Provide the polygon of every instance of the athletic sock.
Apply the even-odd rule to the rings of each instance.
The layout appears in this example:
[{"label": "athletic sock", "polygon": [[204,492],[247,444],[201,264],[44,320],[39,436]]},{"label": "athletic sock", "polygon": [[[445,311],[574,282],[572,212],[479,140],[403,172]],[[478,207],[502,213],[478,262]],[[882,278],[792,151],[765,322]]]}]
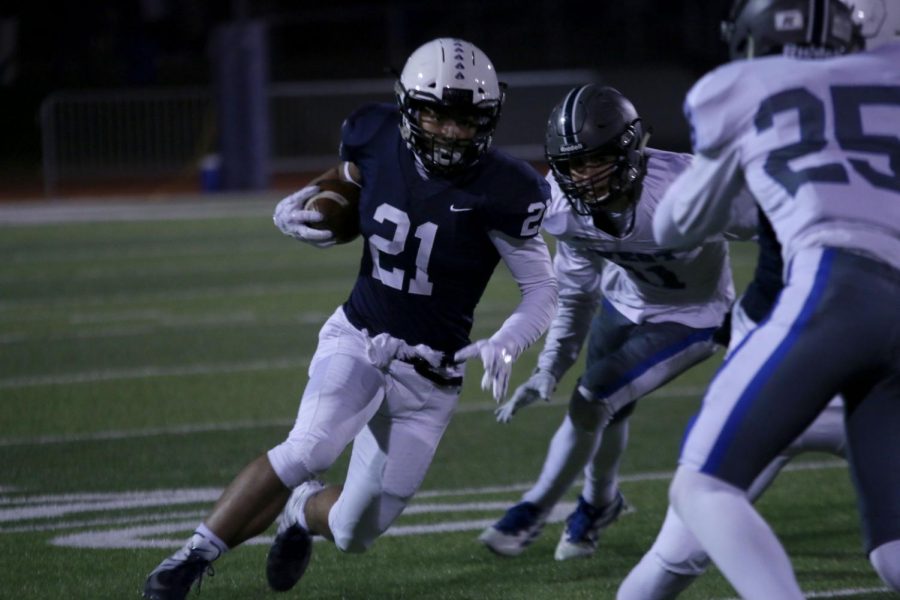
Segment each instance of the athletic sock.
[{"label": "athletic sock", "polygon": [[205,523],[201,523],[195,530],[187,545],[189,553],[192,550],[201,554],[206,560],[213,561],[229,550],[227,545],[211,530],[207,527]]},{"label": "athletic sock", "polygon": [[552,439],[541,473],[534,487],[523,496],[523,500],[537,505],[546,510],[558,503],[591,458],[601,440],[601,433],[584,431],[575,427],[568,414]]}]

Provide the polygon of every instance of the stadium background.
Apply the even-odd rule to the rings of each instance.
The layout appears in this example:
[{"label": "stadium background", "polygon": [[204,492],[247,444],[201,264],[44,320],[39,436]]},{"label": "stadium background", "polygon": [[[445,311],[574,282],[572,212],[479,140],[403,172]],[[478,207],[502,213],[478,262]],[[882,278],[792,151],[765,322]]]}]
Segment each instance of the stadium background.
[{"label": "stadium background", "polygon": [[[214,88],[214,33],[233,23],[261,23],[268,33],[268,69],[272,86],[379,79],[422,41],[444,34],[464,37],[483,47],[503,74],[592,74],[632,95],[661,147],[686,151],[689,141],[679,105],[693,79],[724,59],[717,33],[721,2],[629,0],[620,2],[562,0],[419,2],[145,0],[60,2],[11,0],[0,5],[0,375],[0,598],[136,598],[147,572],[184,539],[228,481],[250,458],[282,439],[291,425],[319,326],[346,294],[358,263],[358,242],[322,253],[279,235],[271,226],[271,209],[283,191],[310,176],[309,171],[279,172],[262,188],[222,194],[202,193],[196,159],[217,147],[212,134],[173,175],[148,179],[114,173],[62,182],[47,201],[43,183],[39,106],[55,94],[124,92],[151,97],[187,86]],[[609,529],[594,560],[555,563],[552,552],[577,492],[572,489],[533,548],[513,561],[490,556],[474,539],[534,480],[579,368],[574,366],[549,404],[535,405],[505,428],[493,422],[493,402],[478,389],[479,376],[468,376],[459,408],[420,493],[392,530],[366,555],[347,557],[325,543],[317,546],[311,569],[292,597],[502,599],[613,598],[619,582],[651,543],[666,511],[666,492],[682,432],[719,361],[717,356],[641,401],[632,420],[632,437],[622,465],[622,490],[637,510]],[[789,550],[802,585],[812,597],[880,600],[886,592],[861,553],[858,520],[844,463],[812,454],[793,463],[767,493],[759,506]],[[271,531],[217,563],[217,577],[204,581],[202,598],[271,598],[261,575]],[[497,143],[531,128],[538,146],[544,121],[562,88],[527,107],[516,103],[529,89],[513,87]],[[493,332],[518,296],[514,283],[501,268],[477,310],[475,338]],[[729,599],[735,593],[714,569],[683,596],[687,600]],[[754,244],[735,244],[731,252],[737,289],[743,289],[755,263]],[[512,386],[525,380],[537,355],[534,347],[513,367]],[[306,113],[336,132],[323,101]],[[345,458],[326,477],[340,481]]]},{"label": "stadium background", "polygon": [[[407,0],[308,2],[277,0],[215,2],[211,0],[131,0],[120,2],[93,0],[75,3],[11,0],[0,7],[0,115],[6,143],[0,144],[0,195],[6,198],[28,196],[41,191],[41,103],[54,94],[76,91],[151,93],[197,86],[210,90],[221,106],[222,92],[216,92],[216,70],[222,62],[215,35],[229,27],[259,24],[264,31],[266,82],[273,84],[390,78],[387,69],[400,69],[406,56],[422,42],[437,36],[459,36],[476,42],[492,59],[501,73],[593,70],[596,79],[617,86],[630,96],[655,132],[654,145],[687,151],[688,137],[680,106],[690,82],[725,56],[716,29],[723,12],[723,1],[682,0],[674,3],[638,0],[616,3],[576,0],[542,0],[522,3],[510,0],[462,0],[451,3],[426,3]],[[511,132],[529,125],[529,137],[539,144],[545,117],[562,88],[535,98],[512,87],[508,105],[528,103],[515,119],[502,120],[497,139],[502,146]],[[121,168],[97,177],[77,176],[52,191],[53,196],[83,195],[92,191],[142,191],[141,176],[123,178]],[[210,131],[193,151],[173,186],[187,190],[197,181],[186,174],[196,169],[202,155],[217,151],[217,131]],[[288,168],[269,173],[264,186],[289,187],[309,169]],[[336,133],[342,112],[310,115]],[[323,145],[315,135],[294,144]],[[327,101],[317,109],[328,111]]]}]

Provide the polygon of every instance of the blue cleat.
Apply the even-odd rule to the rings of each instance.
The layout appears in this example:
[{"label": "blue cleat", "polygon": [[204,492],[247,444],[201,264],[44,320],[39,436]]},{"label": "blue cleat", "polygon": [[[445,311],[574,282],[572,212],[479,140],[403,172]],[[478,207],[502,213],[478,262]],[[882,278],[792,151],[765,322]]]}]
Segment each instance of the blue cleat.
[{"label": "blue cleat", "polygon": [[535,504],[528,502],[521,502],[508,509],[504,516],[492,526],[484,530],[478,539],[491,551],[501,556],[516,556],[520,554],[538,537],[545,523],[547,512]]},{"label": "blue cleat", "polygon": [[602,508],[598,508],[585,501],[583,497],[579,496],[576,508],[566,519],[566,525],[555,551],[555,560],[562,561],[574,558],[586,558],[594,555],[602,531],[613,523],[621,515],[633,510],[626,502],[621,492],[617,492],[616,498],[608,505]]}]

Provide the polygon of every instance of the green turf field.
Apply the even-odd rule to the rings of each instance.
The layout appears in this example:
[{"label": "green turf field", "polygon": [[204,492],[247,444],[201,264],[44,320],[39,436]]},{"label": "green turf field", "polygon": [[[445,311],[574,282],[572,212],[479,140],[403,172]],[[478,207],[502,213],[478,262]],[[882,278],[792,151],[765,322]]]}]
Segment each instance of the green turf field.
[{"label": "green turf field", "polygon": [[[319,326],[347,294],[355,274],[360,242],[322,252],[283,237],[272,226],[268,204],[241,218],[0,226],[0,599],[137,598],[147,572],[184,540],[229,480],[245,463],[283,438],[292,422]],[[491,400],[478,389],[480,365],[472,365],[461,403],[420,494],[390,532],[366,555],[342,555],[329,544],[318,544],[306,578],[289,594],[276,594],[265,587],[264,566],[268,537],[239,548],[216,563],[216,575],[203,581],[201,598],[360,598],[537,599],[613,598],[618,583],[652,542],[665,510],[667,487],[684,425],[698,405],[698,396],[719,360],[715,358],[642,401],[633,417],[630,446],[624,462],[622,490],[636,509],[607,531],[597,556],[589,560],[555,563],[552,554],[562,526],[557,520],[522,557],[501,560],[476,543],[477,533],[499,516],[538,473],[549,437],[560,421],[575,371],[561,385],[554,404],[526,409],[508,426],[494,423]],[[846,469],[829,457],[810,454],[781,476],[759,505],[792,556],[802,587],[814,597],[887,597],[861,552],[856,510]],[[516,302],[516,289],[501,266],[478,311],[474,338],[490,334]],[[684,598],[729,598],[736,594],[713,569]],[[733,248],[738,289],[747,281],[754,259],[754,248],[747,244]],[[521,383],[534,365],[535,348],[518,361],[511,386]],[[346,463],[342,459],[325,478],[340,481]]]}]

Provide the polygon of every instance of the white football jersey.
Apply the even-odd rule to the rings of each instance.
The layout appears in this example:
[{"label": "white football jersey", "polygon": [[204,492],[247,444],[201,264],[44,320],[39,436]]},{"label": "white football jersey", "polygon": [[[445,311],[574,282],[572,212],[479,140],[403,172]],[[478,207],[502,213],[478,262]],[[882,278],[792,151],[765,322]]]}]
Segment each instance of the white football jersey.
[{"label": "white football jersey", "polygon": [[[684,234],[691,228],[690,220],[702,221],[708,217],[700,215],[703,203],[727,205],[735,188],[746,185],[768,217],[782,246],[786,265],[798,250],[823,246],[840,247],[881,260],[900,269],[900,44],[889,44],[875,50],[827,59],[801,59],[775,56],[730,63],[706,75],[689,92],[685,108],[692,125],[697,163],[672,190],[683,206],[672,209],[673,225]],[[700,237],[709,233],[709,228],[698,227]]]},{"label": "white football jersey", "polygon": [[675,322],[698,328],[716,327],[720,324],[734,297],[727,244],[720,236],[697,246],[678,250],[661,247],[654,239],[652,225],[657,206],[666,189],[691,162],[691,155],[647,149],[648,165],[636,211],[634,227],[628,235],[617,238],[597,228],[590,217],[574,213],[551,173],[547,177],[551,185],[551,202],[543,223],[544,230],[557,239],[554,261],[559,287],[559,306],[537,365],[560,378],[576,359],[600,299],[605,298],[619,312],[633,322]]}]

